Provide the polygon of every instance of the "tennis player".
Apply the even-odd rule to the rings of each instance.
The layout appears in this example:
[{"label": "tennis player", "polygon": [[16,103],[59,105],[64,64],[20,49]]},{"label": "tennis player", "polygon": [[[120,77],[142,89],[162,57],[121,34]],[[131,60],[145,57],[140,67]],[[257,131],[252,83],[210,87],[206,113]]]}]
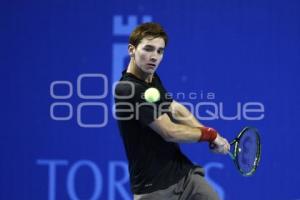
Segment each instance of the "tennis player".
[{"label": "tennis player", "polygon": [[[134,200],[219,200],[218,195],[205,179],[203,168],[192,163],[181,151],[178,143],[203,143],[207,142],[213,146],[213,152],[225,154],[229,151],[230,147],[228,141],[219,134],[215,129],[203,126],[184,106],[170,97],[163,85],[157,73],[155,72],[163,57],[168,40],[167,34],[159,24],[155,23],[145,23],[138,26],[131,34],[129,40],[128,51],[130,59],[127,69],[123,71],[122,76],[115,89],[115,112],[129,164],[129,168],[131,189],[134,195]],[[160,94],[160,99],[155,102],[147,102],[144,96],[145,91],[150,88],[156,88]]]}]

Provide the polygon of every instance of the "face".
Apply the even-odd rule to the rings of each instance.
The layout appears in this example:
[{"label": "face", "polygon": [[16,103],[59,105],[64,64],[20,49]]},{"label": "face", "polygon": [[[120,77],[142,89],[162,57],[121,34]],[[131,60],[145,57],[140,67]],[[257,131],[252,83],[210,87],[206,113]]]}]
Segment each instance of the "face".
[{"label": "face", "polygon": [[139,68],[144,72],[148,74],[153,74],[159,65],[163,57],[165,45],[164,39],[160,38],[144,37],[141,41],[136,48],[132,46],[132,52],[131,52],[135,60],[135,62],[138,68]]}]

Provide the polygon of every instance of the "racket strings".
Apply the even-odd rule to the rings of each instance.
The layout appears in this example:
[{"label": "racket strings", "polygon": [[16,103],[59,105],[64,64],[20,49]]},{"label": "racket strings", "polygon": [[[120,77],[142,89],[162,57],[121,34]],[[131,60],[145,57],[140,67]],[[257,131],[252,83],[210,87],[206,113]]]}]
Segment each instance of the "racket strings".
[{"label": "racket strings", "polygon": [[242,172],[247,173],[251,172],[256,166],[258,162],[258,152],[259,148],[257,140],[258,140],[257,136],[255,133],[251,132],[246,132],[239,140],[239,142],[237,150],[237,159],[239,167]]}]

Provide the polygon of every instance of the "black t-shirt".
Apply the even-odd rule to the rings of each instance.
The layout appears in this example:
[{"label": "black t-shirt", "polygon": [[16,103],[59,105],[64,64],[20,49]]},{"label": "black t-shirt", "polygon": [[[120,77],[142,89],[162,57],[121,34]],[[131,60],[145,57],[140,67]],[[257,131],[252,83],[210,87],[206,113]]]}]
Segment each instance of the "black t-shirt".
[{"label": "black t-shirt", "polygon": [[[166,91],[156,73],[154,75],[151,83],[147,83],[133,75],[124,71],[122,76],[115,89],[115,114],[121,134],[129,163],[129,168],[131,188],[133,193],[138,194],[147,193],[166,188],[174,184],[187,174],[190,169],[194,167],[191,161],[182,154],[177,143],[169,142],[165,141],[162,137],[148,126],[148,125],[161,115],[167,113],[172,100]],[[144,100],[144,92],[151,87],[158,89],[160,93],[160,101],[153,103],[149,103]]]}]

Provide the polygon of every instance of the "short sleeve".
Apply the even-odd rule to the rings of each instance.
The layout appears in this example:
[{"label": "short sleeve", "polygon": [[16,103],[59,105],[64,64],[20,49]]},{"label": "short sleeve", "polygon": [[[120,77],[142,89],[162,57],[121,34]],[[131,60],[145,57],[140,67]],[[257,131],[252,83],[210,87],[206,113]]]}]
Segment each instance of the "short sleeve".
[{"label": "short sleeve", "polygon": [[[160,100],[154,103],[150,103],[145,100],[144,95],[145,92],[148,88],[143,85],[128,83],[122,83],[120,82],[117,86],[115,90],[115,98],[116,106],[115,104],[116,115],[119,119],[124,120],[139,120],[142,124],[147,125],[151,123],[161,115],[168,112],[169,102],[164,101],[166,97],[162,97],[163,93]],[[160,93],[164,92],[159,89]]]}]

